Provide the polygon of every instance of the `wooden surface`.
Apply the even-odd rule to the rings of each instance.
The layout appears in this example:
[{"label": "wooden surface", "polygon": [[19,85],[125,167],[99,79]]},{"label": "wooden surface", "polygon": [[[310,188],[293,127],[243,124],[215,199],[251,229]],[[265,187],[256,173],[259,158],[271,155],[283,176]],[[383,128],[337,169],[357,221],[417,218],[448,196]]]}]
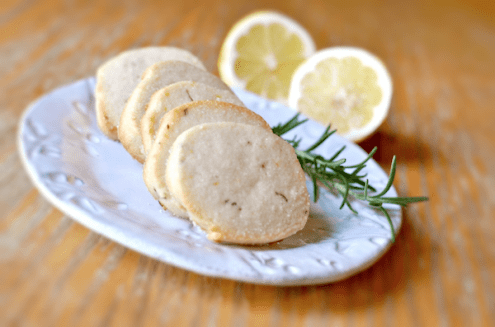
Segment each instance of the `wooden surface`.
[{"label": "wooden surface", "polygon": [[264,1],[233,1],[207,0],[198,5],[193,1],[69,1],[2,0],[0,7],[0,326],[7,326],[334,326],[495,326],[495,36],[495,2],[446,2],[420,6],[413,2],[352,1],[333,3],[314,0],[275,1],[270,7],[290,15],[308,29],[320,48],[339,45],[362,46],[384,59],[392,74],[395,88],[390,117],[374,136],[360,145],[368,152],[375,144],[380,148],[374,158],[387,170],[393,154],[398,155],[399,163],[395,185],[401,195],[428,195],[432,199],[428,203],[411,206],[404,211],[404,224],[396,242],[389,252],[371,268],[342,282],[323,286],[282,288],[253,285],[201,276],[155,261],[112,242],[74,222],[48,203],[32,185],[20,164],[15,142],[18,119],[28,103],[54,88],[94,74],[98,65],[125,49],[155,44],[180,46],[191,51],[202,59],[209,70],[215,72],[219,47],[230,26],[242,16],[254,10],[266,8]]}]

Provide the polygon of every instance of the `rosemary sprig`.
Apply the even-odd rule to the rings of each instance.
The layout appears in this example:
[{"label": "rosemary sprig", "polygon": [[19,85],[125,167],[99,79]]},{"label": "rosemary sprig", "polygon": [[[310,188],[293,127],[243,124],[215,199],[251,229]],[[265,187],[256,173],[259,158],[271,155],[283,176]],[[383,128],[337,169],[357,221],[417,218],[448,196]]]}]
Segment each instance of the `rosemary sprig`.
[{"label": "rosemary sprig", "polygon": [[[341,148],[331,157],[328,160],[312,152],[314,150],[329,138],[336,130],[331,131],[329,126],[315,143],[305,150],[300,150],[299,147],[301,140],[296,137],[291,140],[285,140],[294,147],[298,159],[304,172],[309,176],[313,183],[313,196],[315,203],[318,199],[319,195],[319,183],[328,188],[337,190],[343,197],[340,209],[347,205],[352,212],[357,213],[351,205],[349,201],[349,195],[368,203],[368,205],[381,211],[387,219],[391,229],[392,237],[392,242],[395,242],[395,231],[390,216],[387,211],[382,205],[388,203],[403,206],[412,203],[429,200],[427,197],[383,197],[392,186],[396,170],[396,157],[394,156],[392,160],[390,174],[385,188],[376,194],[370,195],[369,192],[378,192],[375,188],[369,184],[366,174],[359,174],[366,164],[372,157],[378,148],[376,146],[363,161],[354,165],[345,166],[346,159],[336,159],[345,149],[345,145]],[[308,119],[299,120],[299,114],[296,115],[284,124],[280,124],[272,128],[273,132],[279,136],[281,136],[298,126],[306,122]]]}]

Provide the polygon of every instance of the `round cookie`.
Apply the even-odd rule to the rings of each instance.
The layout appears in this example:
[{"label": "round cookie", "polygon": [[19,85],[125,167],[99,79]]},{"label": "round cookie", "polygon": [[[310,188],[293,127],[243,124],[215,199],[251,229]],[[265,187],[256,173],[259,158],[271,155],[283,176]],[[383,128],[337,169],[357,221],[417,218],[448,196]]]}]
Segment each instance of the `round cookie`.
[{"label": "round cookie", "polygon": [[154,64],[146,69],[142,79],[132,93],[121,115],[118,133],[119,140],[128,152],[139,162],[143,163],[146,157],[144,151],[143,143],[141,133],[141,121],[152,95],[157,91],[166,86],[181,81],[193,81],[203,83],[220,89],[229,90],[231,89],[214,75],[200,68],[182,61],[167,61]]},{"label": "round cookie", "polygon": [[170,150],[175,140],[181,133],[194,126],[205,123],[230,121],[259,126],[271,133],[271,129],[264,119],[247,108],[224,102],[207,100],[205,101],[197,101],[185,104],[174,109],[168,112],[163,116],[159,130],[156,134],[156,138],[150,149],[143,167],[143,175],[146,186],[152,195],[168,210],[178,216],[187,217],[187,213],[183,207],[170,194],[165,179],[165,171]]},{"label": "round cookie", "polygon": [[187,210],[191,220],[207,232],[207,237],[212,241],[246,244],[259,244],[277,241],[292,235],[303,228],[307,220],[310,202],[305,180],[305,176],[292,146],[278,136],[261,127],[231,122],[222,122],[197,125],[187,130],[178,137],[172,147],[166,170],[166,181],[173,196],[182,203]]},{"label": "round cookie", "polygon": [[194,65],[202,70],[206,70],[200,60],[188,51],[173,47],[147,47],[143,48],[130,50],[123,52],[117,56],[112,58],[99,67],[97,71],[97,81],[95,93],[97,122],[100,129],[106,136],[114,140],[118,140],[118,133],[117,131],[121,114],[129,97],[141,79],[143,73],[148,67],[157,62],[169,60],[179,60],[187,62]]},{"label": "round cookie", "polygon": [[190,81],[182,81],[170,85],[163,88],[153,94],[141,122],[141,133],[145,155],[147,154],[154,140],[162,118],[167,111],[186,103],[201,100],[213,100],[227,102],[241,106],[245,106],[231,90],[224,90],[215,88],[202,83],[198,83]]}]

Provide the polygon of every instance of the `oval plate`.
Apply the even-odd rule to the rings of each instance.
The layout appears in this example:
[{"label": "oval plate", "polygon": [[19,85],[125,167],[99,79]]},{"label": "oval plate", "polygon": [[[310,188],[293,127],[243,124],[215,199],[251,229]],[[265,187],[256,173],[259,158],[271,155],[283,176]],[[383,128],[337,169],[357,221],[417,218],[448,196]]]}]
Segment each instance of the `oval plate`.
[{"label": "oval plate", "polygon": [[[279,242],[262,246],[244,246],[217,244],[208,240],[203,232],[187,220],[175,217],[164,211],[148,192],[142,178],[142,166],[129,155],[120,144],[105,137],[97,128],[94,101],[95,78],[88,78],[60,88],[40,98],[27,108],[20,122],[18,145],[23,164],[34,184],[47,199],[63,212],[85,226],[131,249],[166,263],[201,274],[259,284],[282,285],[303,285],[327,283],[344,279],[369,267],[381,257],[391,245],[391,234],[387,219],[379,212],[351,198],[351,203],[360,214],[354,214],[347,208],[339,210],[341,196],[323,189],[318,203],[312,203],[309,219],[304,229],[296,234]],[[262,116],[272,126],[290,119],[295,112],[280,104],[266,100],[237,88],[236,93],[246,106]],[[350,164],[361,162],[367,154],[356,145],[334,134],[316,151],[327,157],[333,155],[341,146],[346,145],[346,149],[341,156]],[[320,136],[325,128],[312,121],[283,136],[290,140],[295,134],[303,138],[300,148],[305,148]],[[386,184],[387,175],[372,159],[366,168],[371,184],[379,189]],[[387,206],[397,232],[400,228],[403,217],[399,206]],[[397,196],[393,187],[386,196]],[[308,189],[312,195],[312,186],[308,181]]]}]

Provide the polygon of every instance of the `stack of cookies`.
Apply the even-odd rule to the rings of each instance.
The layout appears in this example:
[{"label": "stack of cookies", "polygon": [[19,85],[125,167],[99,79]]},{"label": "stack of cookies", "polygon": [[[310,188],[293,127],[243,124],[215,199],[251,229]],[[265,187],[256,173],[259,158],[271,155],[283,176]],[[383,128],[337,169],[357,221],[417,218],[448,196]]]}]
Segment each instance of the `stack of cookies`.
[{"label": "stack of cookies", "polygon": [[199,59],[185,50],[171,47],[149,47],[125,52],[103,64],[97,72],[96,107],[98,124],[103,133],[113,140],[119,140],[133,158],[144,164],[143,170],[144,180],[150,192],[161,205],[175,215],[189,219],[202,228],[212,241],[245,244],[259,244],[277,241],[296,233],[304,227],[309,213],[309,196],[306,188],[305,177],[292,146],[273,133],[269,125],[258,115],[246,108],[229,87],[217,77],[207,71]]}]

